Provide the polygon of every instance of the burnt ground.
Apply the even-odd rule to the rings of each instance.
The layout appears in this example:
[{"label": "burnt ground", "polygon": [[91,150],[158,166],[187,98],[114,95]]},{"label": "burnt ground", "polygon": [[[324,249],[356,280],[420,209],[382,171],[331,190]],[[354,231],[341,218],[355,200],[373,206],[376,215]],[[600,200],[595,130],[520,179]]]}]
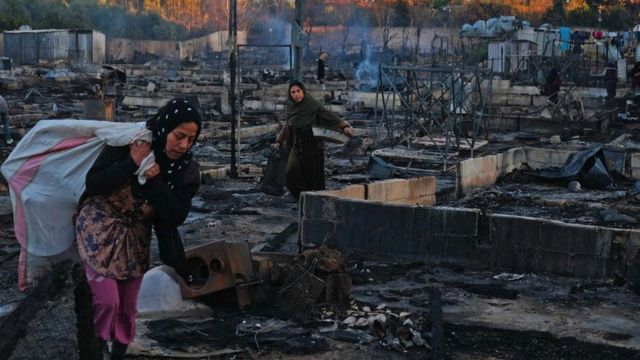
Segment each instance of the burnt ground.
[{"label": "burnt ground", "polygon": [[577,192],[572,192],[567,189],[567,182],[547,182],[535,177],[532,171],[525,169],[519,169],[499,179],[495,186],[488,188],[478,189],[460,199],[450,199],[446,204],[450,206],[476,208],[487,214],[498,213],[535,217],[566,222],[617,228],[624,228],[635,229],[640,228],[640,220],[637,215],[640,208],[640,195],[633,182],[626,180],[619,180],[605,189],[582,189]]},{"label": "burnt ground", "polygon": [[[433,358],[434,332],[431,291],[438,288],[442,294],[443,330],[441,342],[443,356],[447,359],[640,359],[638,340],[640,327],[622,323],[622,318],[639,325],[640,297],[624,287],[605,281],[600,282],[532,274],[497,274],[471,271],[452,264],[436,267],[406,259],[354,252],[347,254],[348,271],[353,281],[353,300],[349,309],[320,304],[315,309],[311,320],[305,323],[292,319],[274,306],[276,294],[272,292],[267,303],[242,311],[227,302],[209,299],[210,310],[193,314],[161,314],[140,317],[137,343],[128,358],[149,359],[180,358],[213,359],[398,359]],[[196,201],[196,209],[181,229],[187,246],[218,240],[248,240],[258,247],[297,219],[297,204],[287,195],[276,197],[256,192],[256,179],[224,180],[202,187]],[[61,358],[52,354],[64,354],[65,358],[74,359],[74,322],[71,296],[67,294],[58,300],[56,322],[67,325],[52,336],[39,332],[29,347],[23,345],[16,348],[24,355],[13,355],[13,359]],[[16,289],[17,246],[9,222],[5,222],[0,231],[1,279],[0,303],[10,307],[25,296]],[[411,346],[378,336],[369,326],[350,328],[342,324],[344,319],[353,314],[365,317],[382,313],[388,316],[387,332],[401,339],[407,327],[392,319],[403,312],[412,323],[411,328],[425,340],[426,346]],[[280,247],[286,251],[295,251],[295,235]],[[33,326],[23,342],[37,334]],[[594,313],[609,321],[592,318]],[[154,248],[154,263],[159,264]],[[578,320],[591,317],[592,322]]]},{"label": "burnt ground", "polygon": [[[317,305],[307,323],[292,319],[275,307],[276,292],[271,292],[266,303],[243,311],[219,299],[207,299],[208,308],[194,313],[164,313],[141,317],[138,326],[138,337],[127,358],[148,359],[182,358],[211,359],[393,359],[437,358],[437,353],[448,359],[640,359],[640,297],[628,288],[613,281],[594,281],[536,274],[504,274],[472,271],[452,264],[433,266],[407,259],[355,252],[347,254],[348,270],[353,282],[352,301],[349,307],[341,308],[324,304]],[[297,220],[297,203],[287,194],[277,197],[258,192],[258,178],[244,178],[237,180],[220,180],[203,185],[194,202],[194,208],[187,222],[180,228],[186,247],[217,241],[247,241],[257,250]],[[439,196],[447,205],[479,208],[485,212],[504,212],[581,223],[636,228],[634,223],[605,221],[600,210],[613,205],[621,213],[633,217],[638,216],[635,207],[638,203],[628,183],[606,190],[569,193],[564,184],[543,184],[523,171],[502,179],[495,187],[477,191],[460,200],[453,200],[446,192]],[[46,315],[34,320],[12,354],[11,359],[78,359],[72,292],[67,291],[45,305]],[[12,229],[11,216],[5,212],[0,219],[0,321],[34,290],[18,291],[16,273],[19,249]],[[345,183],[371,180],[365,173],[367,157],[356,157],[350,161],[337,149],[328,150],[329,188],[339,187]],[[200,163],[227,164],[228,156],[217,141],[208,141],[195,148]],[[380,315],[386,316],[385,331],[367,325],[350,327],[343,322],[350,317],[365,318]],[[260,150],[270,139],[241,154],[241,162],[263,166],[266,159]],[[296,252],[296,235],[289,237],[276,251]],[[155,247],[152,251],[153,265],[160,264]],[[441,296],[441,306],[431,298],[436,290]],[[5,159],[10,148],[0,147],[0,156]],[[3,192],[5,210],[8,193]],[[442,312],[440,330],[438,310]]]}]

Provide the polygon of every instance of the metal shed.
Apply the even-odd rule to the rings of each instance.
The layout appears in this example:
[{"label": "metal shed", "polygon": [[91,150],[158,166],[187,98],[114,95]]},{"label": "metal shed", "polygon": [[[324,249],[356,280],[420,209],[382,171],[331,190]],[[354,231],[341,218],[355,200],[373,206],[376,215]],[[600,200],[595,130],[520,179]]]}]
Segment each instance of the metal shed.
[{"label": "metal shed", "polygon": [[4,31],[4,44],[5,56],[12,58],[15,64],[36,64],[42,61],[51,61],[66,60],[69,53],[69,36],[67,30],[62,30],[48,29],[46,30],[26,30]]},{"label": "metal shed", "polygon": [[103,64],[105,59],[106,39],[105,34],[99,31],[82,29],[74,29],[68,30],[69,38],[69,52],[68,56],[70,61],[82,64]]}]

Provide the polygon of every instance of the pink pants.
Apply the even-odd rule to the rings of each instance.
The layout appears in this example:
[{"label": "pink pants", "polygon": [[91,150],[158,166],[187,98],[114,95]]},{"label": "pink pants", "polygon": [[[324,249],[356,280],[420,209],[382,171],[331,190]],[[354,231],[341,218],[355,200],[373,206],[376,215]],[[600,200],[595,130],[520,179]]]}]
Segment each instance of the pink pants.
[{"label": "pink pants", "polygon": [[117,280],[105,277],[96,273],[94,270],[85,265],[85,271],[88,283],[91,289],[93,300],[93,320],[96,336],[106,341],[113,340],[126,345],[130,343],[135,337],[135,324],[137,312],[137,299],[142,280],[142,276],[136,278],[125,280]]}]

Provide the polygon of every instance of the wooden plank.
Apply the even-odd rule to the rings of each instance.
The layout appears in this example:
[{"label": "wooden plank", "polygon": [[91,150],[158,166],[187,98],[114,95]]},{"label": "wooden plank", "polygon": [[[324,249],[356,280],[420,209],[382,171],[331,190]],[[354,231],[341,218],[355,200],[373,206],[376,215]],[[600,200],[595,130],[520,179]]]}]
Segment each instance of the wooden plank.
[{"label": "wooden plank", "polygon": [[[419,138],[412,141],[412,144],[421,145],[427,147],[445,147],[446,139],[445,137],[431,137],[433,138],[427,136]],[[485,140],[476,140],[472,149],[476,150],[485,146],[489,143]],[[471,150],[471,145],[464,140],[460,140],[460,150]],[[455,142],[449,145],[455,148]]]},{"label": "wooden plank", "polygon": [[[423,149],[413,149],[391,148],[387,148],[383,149],[374,150],[373,155],[385,158],[397,160],[414,161],[430,163],[441,163],[443,159],[443,153],[437,152],[427,151]],[[449,159],[457,157],[457,153],[448,153],[446,157]]]}]

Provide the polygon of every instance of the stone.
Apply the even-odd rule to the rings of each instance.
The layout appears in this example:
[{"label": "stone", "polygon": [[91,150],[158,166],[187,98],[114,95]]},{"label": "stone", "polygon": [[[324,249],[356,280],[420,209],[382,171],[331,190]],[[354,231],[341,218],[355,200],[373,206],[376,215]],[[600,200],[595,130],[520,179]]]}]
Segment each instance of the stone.
[{"label": "stone", "polygon": [[348,317],[342,321],[342,324],[349,327],[354,327],[357,320],[356,317],[352,316],[350,316]]},{"label": "stone", "polygon": [[549,140],[552,145],[557,145],[561,143],[562,141],[560,136],[558,135],[553,135]]},{"label": "stone", "polygon": [[359,318],[355,323],[355,327],[360,328],[367,327],[369,324],[368,319],[363,317],[364,318]]},{"label": "stone", "polygon": [[569,182],[568,187],[568,189],[572,192],[577,192],[581,191],[581,186],[580,182],[574,180],[574,181]]}]

